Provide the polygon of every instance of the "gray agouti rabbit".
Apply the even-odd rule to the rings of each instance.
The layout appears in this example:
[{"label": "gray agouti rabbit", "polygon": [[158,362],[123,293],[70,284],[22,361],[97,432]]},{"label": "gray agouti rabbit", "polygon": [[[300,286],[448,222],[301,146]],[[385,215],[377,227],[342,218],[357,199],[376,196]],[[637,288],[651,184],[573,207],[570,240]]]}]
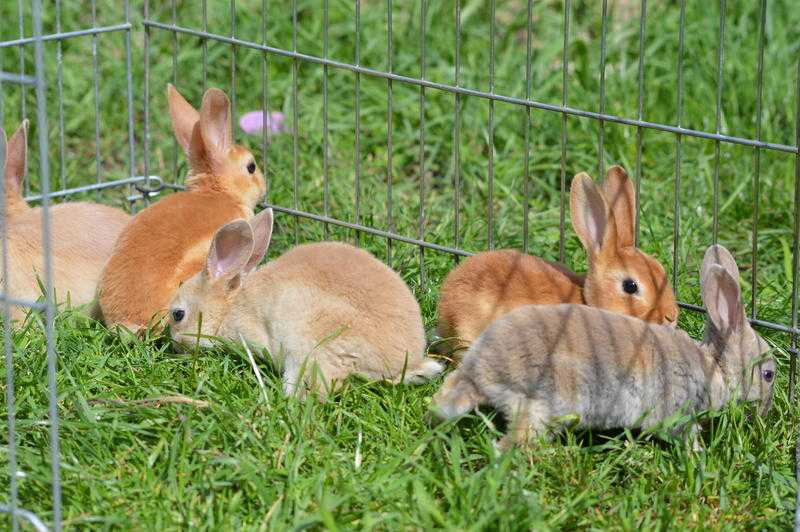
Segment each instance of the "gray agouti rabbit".
[{"label": "gray agouti rabbit", "polygon": [[[719,409],[733,399],[761,400],[763,413],[770,407],[775,369],[775,359],[765,355],[769,349],[765,341],[752,329],[745,316],[738,283],[738,267],[726,248],[716,245],[707,249],[701,269],[702,298],[708,312],[704,341],[698,342],[682,331],[584,305],[525,306],[494,322],[468,350],[461,366],[448,377],[434,399],[433,414],[442,419],[465,414],[479,404],[493,405],[509,418],[509,432],[499,443],[502,449],[563,428],[564,419],[578,415],[578,427],[600,429],[654,426],[674,414]],[[693,423],[688,430],[697,449],[697,426]]]}]

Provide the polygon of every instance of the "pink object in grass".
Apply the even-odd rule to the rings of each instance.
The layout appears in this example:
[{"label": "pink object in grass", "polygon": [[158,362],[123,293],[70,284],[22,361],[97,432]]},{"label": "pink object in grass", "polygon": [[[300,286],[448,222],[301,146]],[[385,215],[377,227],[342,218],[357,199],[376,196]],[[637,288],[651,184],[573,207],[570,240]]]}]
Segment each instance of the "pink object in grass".
[{"label": "pink object in grass", "polygon": [[280,112],[275,112],[265,113],[261,111],[252,111],[246,113],[240,117],[239,123],[242,130],[249,134],[253,134],[260,133],[265,126],[264,122],[265,114],[267,115],[266,120],[266,126],[271,134],[278,134],[286,131],[285,120],[284,114]]}]

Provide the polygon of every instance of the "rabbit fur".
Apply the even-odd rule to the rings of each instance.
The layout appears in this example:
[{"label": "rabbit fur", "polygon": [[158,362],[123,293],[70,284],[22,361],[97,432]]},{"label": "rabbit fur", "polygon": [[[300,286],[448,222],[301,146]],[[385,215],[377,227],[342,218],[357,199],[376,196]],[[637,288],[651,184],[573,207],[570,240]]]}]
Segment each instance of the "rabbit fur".
[{"label": "rabbit fur", "polygon": [[[5,191],[5,215],[0,220],[0,224],[4,224],[5,245],[7,250],[6,278],[9,297],[20,300],[35,301],[43,294],[40,287],[45,281],[45,246],[50,245],[52,279],[55,301],[59,303],[67,301],[73,306],[83,306],[93,301],[98,280],[119,235],[130,219],[130,215],[120,209],[88,202],[68,202],[49,206],[50,242],[43,242],[43,208],[29,206],[23,197],[22,184],[27,165],[27,133],[28,123],[26,119],[8,141],[5,132],[0,128],[0,141],[5,149],[4,181]],[[14,305],[11,310],[12,321],[19,321],[25,316],[26,308]]]},{"label": "rabbit fur", "polygon": [[267,209],[248,222],[244,220],[233,221],[218,231],[211,245],[205,269],[182,285],[171,305],[170,329],[173,339],[184,344],[208,345],[211,337],[221,337],[265,348],[282,370],[284,393],[301,396],[312,390],[324,395],[352,373],[374,380],[411,383],[422,382],[440,373],[444,368],[439,362],[425,357],[425,339],[419,304],[399,275],[366,251],[344,243],[324,242],[297,246],[256,271],[252,271],[265,255],[272,231],[272,210]]},{"label": "rabbit fur", "polygon": [[224,92],[215,88],[206,90],[199,113],[186,101],[171,84],[167,92],[174,133],[188,157],[190,169],[186,191],[172,194],[139,212],[124,231],[102,276],[99,286],[100,317],[110,326],[119,324],[133,331],[152,325],[159,325],[179,285],[202,269],[211,239],[218,228],[231,220],[251,217],[256,205],[266,190],[264,179],[251,153],[243,147],[233,144],[229,101]]},{"label": "rabbit fur", "polygon": [[[470,257],[449,273],[441,289],[437,335],[442,338],[439,351],[452,351],[457,360],[461,353],[490,323],[511,311],[524,305],[569,303],[584,304],[644,319],[648,321],[676,326],[678,307],[664,269],[658,261],[635,247],[635,224],[636,200],[633,185],[623,168],[615,166],[608,170],[602,191],[585,172],[574,176],[571,187],[571,209],[573,226],[587,252],[589,269],[586,275],[575,274],[563,265],[509,249],[485,252]],[[635,293],[627,293],[622,285],[626,282],[637,288]]]},{"label": "rabbit fur", "polygon": [[[480,404],[493,405],[510,419],[509,431],[500,443],[502,449],[563,428],[558,419],[578,415],[578,427],[600,429],[627,427],[652,427],[674,414],[719,409],[732,399],[761,400],[764,412],[771,402],[775,368],[774,358],[764,356],[769,347],[747,322],[741,300],[736,263],[724,247],[716,245],[707,249],[701,272],[703,301],[708,311],[704,341],[698,342],[682,331],[584,305],[526,306],[513,311],[488,327],[468,350],[460,367],[450,374],[434,399],[433,413],[441,419],[463,415]],[[696,425],[692,424],[687,432],[696,436]]]}]

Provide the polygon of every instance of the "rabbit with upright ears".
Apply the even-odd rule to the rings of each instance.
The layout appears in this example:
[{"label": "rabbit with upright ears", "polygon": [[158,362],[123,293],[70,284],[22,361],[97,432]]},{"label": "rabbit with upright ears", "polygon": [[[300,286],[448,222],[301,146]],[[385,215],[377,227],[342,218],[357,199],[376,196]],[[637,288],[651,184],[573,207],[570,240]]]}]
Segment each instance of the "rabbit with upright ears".
[{"label": "rabbit with upright ears", "polygon": [[187,179],[187,190],[173,194],[139,212],[122,234],[99,284],[100,313],[108,326],[120,324],[133,331],[160,323],[180,283],[191,277],[202,269],[209,245],[217,229],[231,220],[253,216],[253,210],[266,190],[266,184],[252,154],[244,147],[233,144],[229,101],[224,92],[215,88],[208,89],[204,95],[199,113],[184,99],[172,85],[168,85],[167,93],[171,118],[176,138],[188,156],[190,169]]},{"label": "rabbit with upright ears", "polygon": [[[563,420],[577,415],[579,428],[605,429],[627,427],[653,427],[674,414],[694,414],[700,411],[721,409],[730,400],[761,401],[763,414],[770,407],[776,366],[765,341],[752,329],[744,313],[735,261],[724,247],[716,245],[707,249],[701,270],[702,298],[708,312],[704,339],[699,343],[683,331],[583,305],[530,305],[511,312],[488,327],[468,350],[460,367],[450,374],[434,399],[433,413],[442,419],[463,415],[480,404],[490,404],[504,413],[510,421],[508,434],[500,441],[502,449],[563,428]],[[686,431],[698,448],[697,426],[693,421]]]},{"label": "rabbit with upright ears", "polygon": [[212,241],[204,270],[183,284],[171,304],[170,323],[172,337],[177,343],[209,345],[213,336],[243,342],[266,350],[282,371],[284,394],[303,396],[310,390],[325,395],[349,375],[356,374],[372,380],[387,380],[392,382],[419,383],[439,374],[444,369],[440,363],[425,357],[425,338],[419,305],[399,275],[366,251],[344,243],[324,242],[297,246],[256,271],[252,271],[266,253],[272,231],[272,210],[267,208],[250,221],[236,220],[220,228]]},{"label": "rabbit with upright ears", "polygon": [[[88,202],[68,202],[49,206],[50,241],[45,243],[43,233],[43,210],[39,207],[30,207],[22,195],[22,182],[27,168],[27,119],[7,141],[5,131],[0,128],[0,151],[5,153],[4,175],[5,197],[5,212],[0,221],[5,227],[9,297],[20,300],[35,301],[41,296],[40,282],[44,282],[45,246],[50,246],[54,295],[57,302],[69,301],[74,307],[86,305],[94,299],[95,289],[102,270],[110,256],[118,236],[130,219],[130,215],[120,209]],[[14,306],[12,310],[12,320],[17,321],[24,317],[26,309]]]},{"label": "rabbit with upright ears", "polygon": [[521,306],[532,304],[580,303],[643,319],[651,322],[676,326],[678,307],[664,269],[658,261],[635,246],[635,224],[636,200],[632,182],[622,167],[614,166],[608,170],[602,191],[585,172],[574,176],[570,190],[572,224],[588,254],[588,272],[584,275],[575,274],[564,266],[514,250],[499,250],[480,253],[469,258],[449,273],[442,287],[439,305],[438,334],[458,357],[457,351],[465,348],[494,320]]}]

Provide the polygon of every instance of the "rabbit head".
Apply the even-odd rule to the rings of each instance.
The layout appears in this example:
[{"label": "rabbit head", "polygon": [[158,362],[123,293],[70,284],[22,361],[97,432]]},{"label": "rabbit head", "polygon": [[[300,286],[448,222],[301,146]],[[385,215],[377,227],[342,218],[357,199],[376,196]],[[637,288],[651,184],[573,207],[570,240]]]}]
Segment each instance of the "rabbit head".
[{"label": "rabbit head", "polygon": [[226,315],[240,291],[243,278],[255,268],[266,254],[271,239],[273,220],[273,209],[266,209],[248,221],[240,219],[228,223],[217,231],[212,241],[204,269],[181,285],[170,306],[169,324],[173,341],[186,344],[198,343],[204,346],[210,345],[213,337],[217,336]]},{"label": "rabbit head", "polygon": [[176,138],[189,159],[190,171],[186,182],[190,189],[203,187],[225,191],[239,199],[253,209],[266,191],[264,179],[252,153],[242,146],[233,144],[233,135],[231,121],[230,101],[224,92],[216,88],[210,88],[205,92],[199,113],[188,103],[172,84],[168,84],[167,93],[171,118]]},{"label": "rabbit head", "polygon": [[705,254],[700,273],[703,302],[707,309],[707,315],[705,333],[705,343],[713,346],[719,362],[733,388],[740,390],[740,399],[747,401],[761,401],[762,413],[766,412],[771,405],[776,366],[774,358],[768,355],[769,346],[752,328],[746,317],[741,299],[738,268],[733,258],[725,247],[718,245],[713,245],[708,248]]},{"label": "rabbit head", "polygon": [[673,292],[664,269],[656,259],[635,247],[635,226],[636,200],[632,183],[625,171],[617,165],[608,170],[602,192],[587,173],[579,173],[574,177],[571,187],[571,217],[573,226],[587,252],[588,260],[588,269],[583,290],[584,298],[588,305],[619,313],[630,315],[653,323],[676,326],[678,309]]},{"label": "rabbit head", "polygon": [[27,137],[28,121],[24,120],[13,135],[7,141],[4,129],[0,128],[0,143],[5,150],[0,148],[0,152],[6,152],[4,157],[5,163],[4,174],[6,209],[7,213],[11,214],[29,208],[23,197],[22,190],[23,179],[26,174],[27,160]]}]

